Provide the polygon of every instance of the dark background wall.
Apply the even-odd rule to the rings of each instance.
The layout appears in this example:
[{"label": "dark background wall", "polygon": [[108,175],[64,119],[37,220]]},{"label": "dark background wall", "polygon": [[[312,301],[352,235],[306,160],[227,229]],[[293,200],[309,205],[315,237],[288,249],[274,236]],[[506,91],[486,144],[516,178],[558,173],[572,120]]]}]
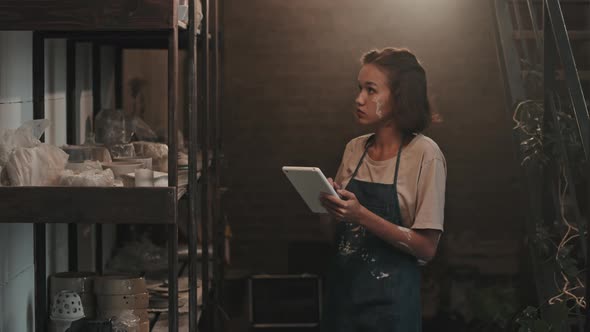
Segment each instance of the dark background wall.
[{"label": "dark background wall", "polygon": [[[287,272],[289,244],[300,241],[324,241],[316,216],[311,214],[281,172],[282,165],[300,165],[319,166],[329,177],[335,174],[347,140],[365,132],[354,124],[353,112],[360,55],[370,49],[388,46],[408,47],[420,58],[427,71],[433,105],[441,114],[443,122],[432,127],[427,134],[436,140],[447,157],[448,169],[445,231],[439,260],[452,267],[470,266],[485,274],[512,275],[518,270],[518,255],[523,223],[519,195],[517,163],[514,159],[510,122],[505,108],[501,74],[496,56],[491,10],[488,1],[459,0],[429,1],[398,0],[342,1],[312,0],[282,1],[274,0],[224,1],[223,22],[223,135],[227,164],[223,181],[230,189],[225,198],[225,206],[234,236],[232,241],[233,269],[245,269],[252,272]],[[320,256],[309,255],[311,262]]]}]

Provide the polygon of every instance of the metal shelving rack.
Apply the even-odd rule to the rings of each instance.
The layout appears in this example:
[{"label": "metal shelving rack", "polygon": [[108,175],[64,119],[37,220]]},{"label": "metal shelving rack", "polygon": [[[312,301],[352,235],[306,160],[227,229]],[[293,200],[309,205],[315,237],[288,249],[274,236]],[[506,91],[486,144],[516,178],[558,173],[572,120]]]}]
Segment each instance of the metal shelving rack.
[{"label": "metal shelving rack", "polygon": [[[218,113],[219,105],[218,76],[210,77],[212,67],[215,75],[219,74],[218,1],[214,0],[214,35],[210,34],[209,0],[202,0],[203,18],[201,23],[202,33],[198,36],[195,21],[195,0],[189,0],[189,22],[187,27],[178,21],[178,0],[91,0],[82,2],[73,0],[5,0],[0,3],[0,31],[33,31],[33,112],[35,120],[44,118],[44,41],[50,38],[66,38],[67,70],[66,83],[67,139],[68,144],[74,144],[76,135],[74,94],[75,74],[75,43],[80,42],[91,42],[93,51],[93,107],[95,115],[100,109],[100,45],[115,45],[115,105],[121,106],[121,72],[122,52],[123,48],[154,48],[167,49],[168,103],[168,156],[169,186],[158,188],[47,187],[0,187],[0,223],[34,223],[35,331],[42,332],[47,331],[48,307],[46,276],[46,223],[68,223],[69,242],[70,248],[77,246],[77,224],[96,224],[96,271],[102,273],[102,224],[159,224],[166,225],[168,235],[169,331],[178,331],[178,203],[181,198],[189,200],[188,222],[189,254],[189,285],[196,285],[189,290],[189,331],[197,331],[197,246],[197,230],[201,227],[203,238],[200,248],[208,248],[209,209],[217,217],[217,195],[207,195],[210,179],[215,187],[218,183],[219,158]],[[178,54],[179,46],[188,49],[187,83],[188,87],[189,173],[188,186],[178,186],[177,143]],[[202,250],[203,312],[207,313],[210,305],[209,250]],[[197,142],[202,142],[203,164],[201,178],[197,176]],[[202,53],[200,79],[205,87],[197,89],[197,42]],[[70,249],[69,260],[70,270],[77,270],[77,253]],[[213,152],[212,171],[208,170],[207,149],[210,145]],[[201,225],[197,224],[197,212],[202,214]],[[203,207],[200,212],[196,210],[199,198]],[[214,249],[213,262],[221,256]],[[216,274],[214,284],[220,284],[220,276]],[[210,44],[214,45],[212,66]],[[215,134],[212,146],[208,137]],[[211,114],[215,122],[210,130]],[[215,109],[210,108],[213,95]],[[212,93],[211,80],[215,82]],[[196,91],[204,91],[200,96]]]}]

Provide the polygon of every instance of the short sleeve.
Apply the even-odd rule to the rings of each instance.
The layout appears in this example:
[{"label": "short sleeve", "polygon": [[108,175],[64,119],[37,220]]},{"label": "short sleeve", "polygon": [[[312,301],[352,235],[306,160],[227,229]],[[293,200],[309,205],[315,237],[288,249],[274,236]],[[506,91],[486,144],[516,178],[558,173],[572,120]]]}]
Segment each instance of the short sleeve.
[{"label": "short sleeve", "polygon": [[438,157],[422,164],[418,184],[416,202],[416,213],[412,229],[433,229],[443,231],[444,219],[445,192],[447,172],[445,159]]}]

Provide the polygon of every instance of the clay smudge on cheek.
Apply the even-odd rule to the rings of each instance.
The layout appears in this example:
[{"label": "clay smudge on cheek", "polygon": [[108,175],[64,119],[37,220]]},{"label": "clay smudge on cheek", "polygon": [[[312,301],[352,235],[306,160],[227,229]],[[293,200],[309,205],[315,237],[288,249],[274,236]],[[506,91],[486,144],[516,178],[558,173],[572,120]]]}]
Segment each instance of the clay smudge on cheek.
[{"label": "clay smudge on cheek", "polygon": [[382,111],[383,104],[379,98],[378,97],[374,97],[372,101],[376,103],[376,114],[380,120],[383,116],[383,109]]}]

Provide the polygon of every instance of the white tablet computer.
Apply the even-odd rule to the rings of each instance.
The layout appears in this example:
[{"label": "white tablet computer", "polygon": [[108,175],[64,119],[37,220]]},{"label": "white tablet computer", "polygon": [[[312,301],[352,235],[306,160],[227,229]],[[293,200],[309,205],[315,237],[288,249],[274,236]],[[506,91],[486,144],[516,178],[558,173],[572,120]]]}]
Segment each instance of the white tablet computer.
[{"label": "white tablet computer", "polygon": [[320,202],[319,197],[322,191],[323,192],[337,196],[339,196],[330,184],[319,168],[313,167],[284,166],[282,170],[308,206],[312,212],[317,213],[327,213],[327,212]]}]

